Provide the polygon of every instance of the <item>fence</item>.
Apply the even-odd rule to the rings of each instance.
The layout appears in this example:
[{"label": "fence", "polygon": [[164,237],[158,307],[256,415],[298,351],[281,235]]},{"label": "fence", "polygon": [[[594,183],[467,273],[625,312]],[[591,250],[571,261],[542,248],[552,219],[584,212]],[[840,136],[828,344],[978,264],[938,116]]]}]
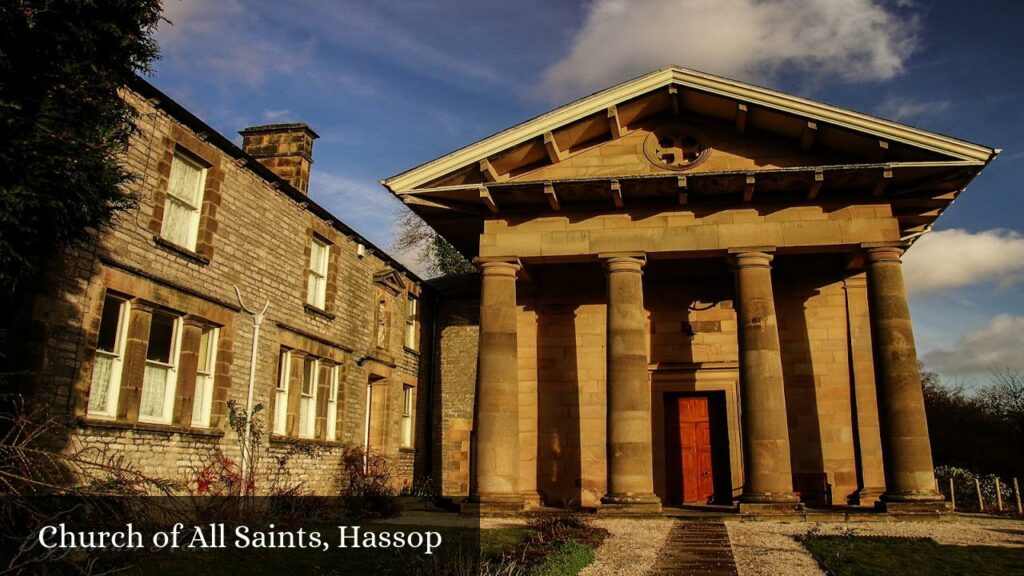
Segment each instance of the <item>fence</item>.
[{"label": "fence", "polygon": [[1024,515],[1019,478],[1014,478],[1008,483],[994,474],[982,475],[964,469],[949,467],[940,467],[935,469],[936,487],[957,512],[980,512],[996,514]]}]

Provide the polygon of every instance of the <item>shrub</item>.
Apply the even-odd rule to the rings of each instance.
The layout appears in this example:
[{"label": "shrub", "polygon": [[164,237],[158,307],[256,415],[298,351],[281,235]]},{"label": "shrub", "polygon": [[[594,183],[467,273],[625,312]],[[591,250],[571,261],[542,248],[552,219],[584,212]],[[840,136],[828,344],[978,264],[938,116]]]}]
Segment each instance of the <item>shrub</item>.
[{"label": "shrub", "polygon": [[383,518],[398,515],[400,509],[392,483],[393,472],[390,463],[386,457],[372,450],[365,450],[362,446],[351,444],[343,445],[341,458],[342,472],[340,496],[342,497],[346,515],[355,518]]}]

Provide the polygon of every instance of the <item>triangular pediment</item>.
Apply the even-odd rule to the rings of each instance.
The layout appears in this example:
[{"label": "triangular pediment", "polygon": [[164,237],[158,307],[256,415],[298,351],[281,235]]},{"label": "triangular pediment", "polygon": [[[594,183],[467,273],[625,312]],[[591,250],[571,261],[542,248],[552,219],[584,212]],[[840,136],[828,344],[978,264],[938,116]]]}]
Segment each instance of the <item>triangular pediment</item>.
[{"label": "triangular pediment", "polygon": [[408,284],[404,276],[396,270],[389,268],[374,273],[374,283],[392,294],[396,295],[406,290]]},{"label": "triangular pediment", "polygon": [[909,205],[904,231],[930,224],[980,170],[996,156],[998,150],[830,105],[699,72],[671,67],[628,81],[542,115],[388,179],[381,183],[454,243],[470,252],[482,219],[506,211],[622,209],[632,202],[697,201],[730,202],[815,200],[819,194],[921,197],[922,203]]},{"label": "triangular pediment", "polygon": [[[851,160],[848,156],[830,149],[797,146],[788,138],[770,133],[738,132],[729,123],[707,116],[687,114],[683,115],[663,115],[630,125],[618,138],[600,142],[572,153],[562,154],[554,163],[543,163],[509,176],[507,182],[549,181],[606,177],[613,178],[652,175],[684,175],[735,171],[752,172],[787,168],[840,165]],[[860,163],[871,163],[862,159]]]}]

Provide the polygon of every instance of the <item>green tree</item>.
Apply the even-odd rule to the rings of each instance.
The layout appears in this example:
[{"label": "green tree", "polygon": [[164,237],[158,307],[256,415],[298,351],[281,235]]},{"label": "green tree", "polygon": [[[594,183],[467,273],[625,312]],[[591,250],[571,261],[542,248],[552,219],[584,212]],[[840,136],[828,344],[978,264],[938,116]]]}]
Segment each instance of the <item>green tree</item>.
[{"label": "green tree", "polygon": [[152,35],[160,19],[161,0],[5,0],[0,6],[0,297],[7,299],[38,271],[41,264],[56,251],[89,238],[94,231],[109,223],[117,212],[133,205],[134,198],[124,187],[133,178],[118,161],[135,129],[136,111],[120,97],[119,91],[139,73],[148,72],[159,51]]}]

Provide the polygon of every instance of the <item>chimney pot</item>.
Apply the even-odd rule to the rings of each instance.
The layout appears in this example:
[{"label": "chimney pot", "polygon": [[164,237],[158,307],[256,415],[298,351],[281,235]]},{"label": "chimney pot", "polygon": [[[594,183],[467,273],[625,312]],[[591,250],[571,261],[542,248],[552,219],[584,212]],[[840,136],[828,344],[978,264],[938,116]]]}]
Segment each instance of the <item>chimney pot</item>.
[{"label": "chimney pot", "polygon": [[312,156],[313,141],[319,137],[306,123],[287,123],[252,127],[239,131],[243,138],[243,151],[257,160],[302,193],[308,194],[308,189]]}]

